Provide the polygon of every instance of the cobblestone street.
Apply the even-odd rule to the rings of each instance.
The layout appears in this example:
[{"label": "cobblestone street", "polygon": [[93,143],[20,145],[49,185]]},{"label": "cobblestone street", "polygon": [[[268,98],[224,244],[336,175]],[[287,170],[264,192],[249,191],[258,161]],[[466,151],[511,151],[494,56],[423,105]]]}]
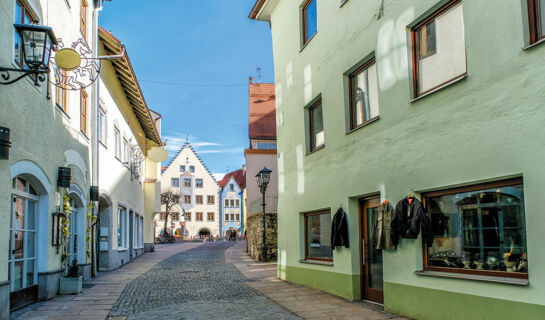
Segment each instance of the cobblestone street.
[{"label": "cobblestone street", "polygon": [[217,242],[213,243],[188,243],[157,246],[155,252],[146,254],[117,270],[101,274],[93,281],[86,283],[86,288],[80,295],[58,296],[50,301],[38,303],[12,314],[11,319],[71,319],[80,320],[103,319],[119,320],[138,319],[305,319],[402,319],[384,312],[378,306],[362,302],[352,302],[309,288],[280,281],[276,276],[276,262],[262,263],[251,260],[246,253],[244,242]]}]

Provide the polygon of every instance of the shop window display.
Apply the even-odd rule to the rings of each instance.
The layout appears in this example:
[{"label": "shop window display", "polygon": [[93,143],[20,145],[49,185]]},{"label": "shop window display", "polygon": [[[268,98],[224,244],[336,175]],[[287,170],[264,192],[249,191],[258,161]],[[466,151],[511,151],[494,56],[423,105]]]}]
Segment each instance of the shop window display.
[{"label": "shop window display", "polygon": [[305,249],[305,258],[308,260],[321,260],[332,261],[333,258],[331,245],[331,215],[330,211],[322,211],[305,214],[305,240],[306,244]]},{"label": "shop window display", "polygon": [[436,192],[424,195],[426,208],[431,217],[432,230],[434,238],[432,245],[427,248],[427,258],[425,266],[429,269],[439,268],[445,271],[492,274],[500,271],[502,276],[525,277],[528,271],[525,223],[524,196],[522,179],[516,179],[502,182]]}]

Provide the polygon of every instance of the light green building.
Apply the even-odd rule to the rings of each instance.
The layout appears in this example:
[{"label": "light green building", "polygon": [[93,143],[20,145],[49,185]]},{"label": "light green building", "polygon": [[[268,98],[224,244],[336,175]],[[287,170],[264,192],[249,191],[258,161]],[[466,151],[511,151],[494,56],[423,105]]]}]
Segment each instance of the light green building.
[{"label": "light green building", "polygon": [[[309,286],[353,300],[363,299],[383,303],[385,310],[416,319],[545,319],[545,217],[542,206],[545,183],[544,69],[545,47],[541,44],[545,31],[545,0],[498,1],[494,0],[372,0],[257,0],[249,18],[270,22],[274,49],[277,120],[279,200],[278,217],[278,274],[281,279]],[[374,244],[373,225],[379,206],[386,200],[394,206],[412,194],[424,204],[429,221],[431,246],[424,245],[421,231],[416,239],[400,239],[396,250],[378,250]],[[331,222],[339,207],[345,211],[350,246],[331,249]]]}]

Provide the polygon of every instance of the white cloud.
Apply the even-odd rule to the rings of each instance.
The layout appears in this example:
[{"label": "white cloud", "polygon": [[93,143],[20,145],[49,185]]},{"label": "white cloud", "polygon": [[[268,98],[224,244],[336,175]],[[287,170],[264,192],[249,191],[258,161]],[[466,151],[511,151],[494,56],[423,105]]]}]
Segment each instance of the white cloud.
[{"label": "white cloud", "polygon": [[222,180],[225,175],[225,173],[212,173],[212,174],[217,181],[218,181]]}]

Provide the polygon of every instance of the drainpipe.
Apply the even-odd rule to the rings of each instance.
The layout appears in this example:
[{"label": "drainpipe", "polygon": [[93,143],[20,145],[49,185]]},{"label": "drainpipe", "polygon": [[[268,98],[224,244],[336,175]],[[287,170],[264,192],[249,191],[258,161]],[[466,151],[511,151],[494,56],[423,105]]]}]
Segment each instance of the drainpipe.
[{"label": "drainpipe", "polygon": [[[99,87],[100,75],[98,75],[98,79],[93,85],[92,108],[91,127],[93,131],[91,135],[91,144],[92,148],[91,155],[92,168],[91,185],[99,186],[98,175],[99,166],[98,159],[99,148],[98,143],[98,124],[99,102]],[[94,58],[98,57],[98,21],[99,13],[102,9],[102,4],[103,0],[98,0],[94,2],[93,16],[92,14],[93,24],[92,23],[94,38],[93,36],[92,50]],[[92,228],[91,243],[91,276],[96,277],[97,270],[96,259],[96,224]],[[96,217],[97,215],[96,206],[93,206],[92,215]]]}]

